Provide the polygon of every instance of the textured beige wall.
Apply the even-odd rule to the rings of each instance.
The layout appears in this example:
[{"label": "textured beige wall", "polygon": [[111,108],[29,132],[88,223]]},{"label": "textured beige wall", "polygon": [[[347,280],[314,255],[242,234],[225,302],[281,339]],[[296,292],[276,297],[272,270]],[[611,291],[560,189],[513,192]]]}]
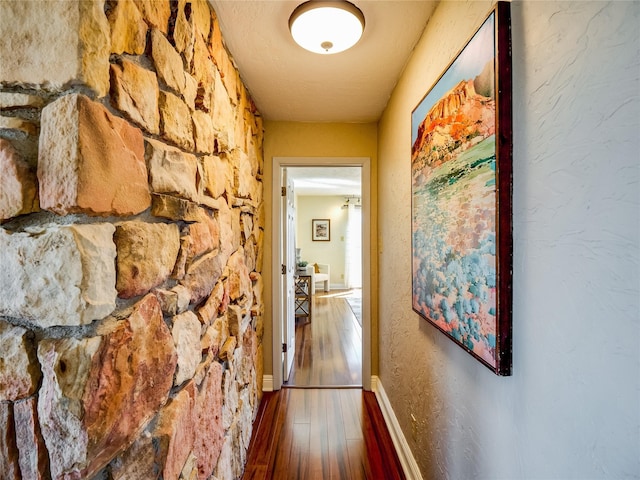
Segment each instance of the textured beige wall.
[{"label": "textured beige wall", "polygon": [[[377,298],[377,286],[378,270],[376,261],[377,237],[377,125],[373,123],[366,124],[302,123],[265,121],[264,156],[265,161],[263,182],[266,220],[265,224],[264,247],[265,254],[262,274],[265,281],[264,289],[265,311],[265,330],[263,342],[265,354],[264,359],[265,374],[272,374],[272,300],[273,290],[270,280],[272,273],[272,260],[271,256],[273,232],[272,215],[272,157],[369,157],[371,161],[371,290],[372,300]],[[372,374],[376,374],[378,366],[377,336],[378,324],[377,302],[372,301],[371,312],[372,345],[371,349],[372,361]]]},{"label": "textured beige wall", "polygon": [[[429,22],[379,123],[378,200],[379,255],[380,380],[425,479],[507,478],[511,479],[620,478],[638,475],[640,366],[638,354],[640,230],[639,226],[638,163],[640,112],[638,61],[640,2],[512,1],[513,111],[514,148],[513,163],[513,279],[513,377],[496,376],[411,310],[410,120],[413,109],[492,8],[490,1],[441,1]],[[417,419],[414,431],[409,414]]]}]

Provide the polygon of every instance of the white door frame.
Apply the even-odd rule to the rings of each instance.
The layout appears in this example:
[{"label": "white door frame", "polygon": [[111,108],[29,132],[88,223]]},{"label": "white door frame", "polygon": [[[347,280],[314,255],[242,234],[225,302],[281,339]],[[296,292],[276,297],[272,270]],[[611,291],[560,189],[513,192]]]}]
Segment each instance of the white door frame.
[{"label": "white door frame", "polygon": [[281,254],[282,248],[281,227],[282,223],[281,198],[281,176],[280,172],[282,167],[295,167],[354,166],[362,168],[362,295],[362,379],[364,390],[371,390],[371,322],[370,315],[371,293],[371,224],[370,220],[371,212],[371,190],[370,185],[371,169],[369,157],[273,157],[272,172],[272,217],[273,221],[272,258],[272,297],[273,301],[272,312],[272,355],[273,390],[279,390],[283,385],[282,370],[282,316],[281,267],[282,261]]}]

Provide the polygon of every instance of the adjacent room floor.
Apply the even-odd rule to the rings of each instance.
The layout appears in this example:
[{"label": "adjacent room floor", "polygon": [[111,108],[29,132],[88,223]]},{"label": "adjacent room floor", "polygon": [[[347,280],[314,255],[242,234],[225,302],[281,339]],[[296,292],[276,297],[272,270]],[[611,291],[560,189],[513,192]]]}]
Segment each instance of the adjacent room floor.
[{"label": "adjacent room floor", "polygon": [[306,318],[296,319],[296,348],[294,362],[289,378],[285,385],[299,387],[316,387],[341,386],[362,387],[362,338],[361,315],[361,289],[325,291],[317,290],[313,298],[312,317],[310,321]]}]

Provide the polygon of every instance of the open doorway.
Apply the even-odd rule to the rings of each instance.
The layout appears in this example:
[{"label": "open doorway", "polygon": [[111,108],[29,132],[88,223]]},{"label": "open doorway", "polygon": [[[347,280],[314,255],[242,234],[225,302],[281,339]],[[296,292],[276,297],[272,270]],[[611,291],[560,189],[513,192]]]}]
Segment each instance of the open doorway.
[{"label": "open doorway", "polygon": [[293,197],[295,225],[294,242],[288,247],[295,249],[296,272],[294,289],[296,293],[295,310],[295,344],[290,347],[294,357],[289,356],[290,365],[285,361],[283,370],[284,385],[294,387],[362,387],[362,166],[315,166],[311,167],[283,167]]},{"label": "open doorway", "polygon": [[[283,246],[287,237],[286,233],[282,228],[286,213],[280,196],[284,186],[282,173],[284,168],[289,172],[298,167],[359,167],[361,178],[361,195],[344,193],[336,196],[339,201],[337,207],[345,216],[349,210],[348,204],[352,204],[351,213],[357,210],[360,217],[360,253],[356,254],[360,259],[359,265],[361,272],[352,275],[345,264],[336,271],[330,273],[329,291],[325,292],[324,282],[316,282],[316,297],[325,299],[338,298],[346,289],[349,276],[361,278],[361,289],[361,303],[355,307],[360,310],[359,319],[360,372],[361,385],[366,390],[371,390],[371,363],[370,276],[371,268],[369,252],[371,248],[370,235],[370,159],[365,157],[300,158],[281,157],[273,157],[273,220],[274,224],[272,250],[275,265],[282,263],[282,269],[273,269],[274,302],[273,309],[273,352],[279,352],[286,341],[285,325],[287,302],[283,301],[283,293],[287,290],[285,268],[286,255]],[[333,246],[342,251],[347,238],[347,232],[338,233],[331,222],[321,222],[320,230],[315,233],[321,237],[327,235],[337,241]],[[284,385],[283,362],[287,356],[273,355],[273,387],[276,391]],[[314,264],[319,262],[313,258],[313,248],[307,250],[303,247],[300,252],[299,259]],[[312,220],[331,220],[330,216],[324,215],[328,217],[306,219],[307,226],[300,224],[299,228],[304,229],[310,237],[312,233]],[[353,310],[350,304],[343,300],[343,304],[352,316]],[[319,311],[312,313],[312,321],[319,318]],[[332,183],[341,183],[339,177]],[[356,384],[349,381],[340,384]],[[316,237],[316,242],[322,242]]]}]

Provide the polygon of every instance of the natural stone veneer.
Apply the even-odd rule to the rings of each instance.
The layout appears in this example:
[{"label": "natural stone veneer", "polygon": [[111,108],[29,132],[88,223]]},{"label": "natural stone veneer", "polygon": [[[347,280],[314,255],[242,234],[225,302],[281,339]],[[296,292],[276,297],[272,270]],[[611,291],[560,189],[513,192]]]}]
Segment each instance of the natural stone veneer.
[{"label": "natural stone veneer", "polygon": [[159,408],[167,401],[177,360],[171,335],[163,320],[157,299],[151,294],[136,304],[129,318],[105,326],[103,336],[80,339],[71,338],[42,340],[37,353],[43,370],[43,381],[38,404],[38,413],[51,463],[52,477],[57,478],[89,478],[108,463],[125,445],[130,445]]},{"label": "natural stone veneer", "polygon": [[49,327],[57,325],[83,325],[104,317],[114,311],[116,295],[115,284],[116,277],[114,260],[116,255],[116,250],[112,239],[115,228],[110,223],[89,225],[55,226],[26,233],[8,233],[0,228],[0,264],[3,270],[0,280],[0,315],[27,319],[40,327]]},{"label": "natural stone veneer", "polygon": [[120,118],[114,116],[101,105],[80,94],[72,94],[63,97],[49,105],[42,111],[42,128],[40,138],[38,168],[38,178],[40,182],[40,207],[62,215],[73,212],[81,212],[93,215],[128,215],[142,212],[151,205],[144,155],[144,144],[141,132]]},{"label": "natural stone veneer", "polygon": [[219,23],[207,0],[51,0],[44,10],[31,1],[0,0],[0,47],[16,40],[15,48],[4,48],[0,87],[0,217],[0,469],[0,480],[77,478],[206,480],[241,478],[253,422],[262,392],[264,314],[262,268],[264,229],[262,123],[221,36]]}]

